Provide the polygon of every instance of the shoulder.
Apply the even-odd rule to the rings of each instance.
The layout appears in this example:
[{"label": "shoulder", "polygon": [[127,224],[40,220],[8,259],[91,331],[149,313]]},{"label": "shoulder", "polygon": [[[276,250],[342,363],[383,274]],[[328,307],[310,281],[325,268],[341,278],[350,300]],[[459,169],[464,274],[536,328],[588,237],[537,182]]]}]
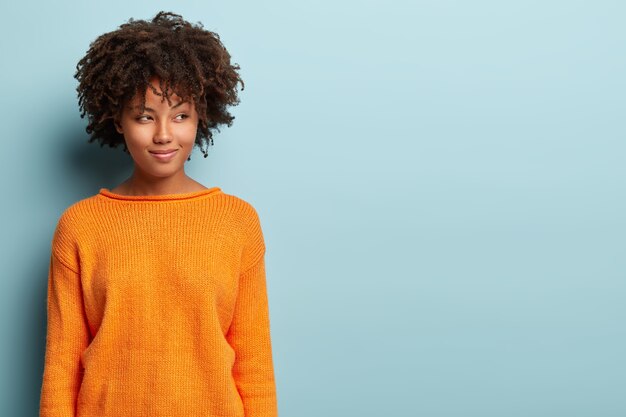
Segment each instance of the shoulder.
[{"label": "shoulder", "polygon": [[91,196],[77,201],[63,210],[58,218],[56,226],[54,230],[51,246],[52,253],[69,265],[76,267],[77,262],[78,244],[84,236],[85,225],[89,223],[87,220],[94,215],[92,208],[94,204],[96,196]]},{"label": "shoulder", "polygon": [[257,210],[253,204],[248,200],[232,194],[226,193],[222,191],[221,195],[219,197],[234,213],[242,222],[244,224],[259,223],[259,215]]},{"label": "shoulder", "polygon": [[99,201],[96,195],[95,195],[81,199],[68,206],[67,208],[63,210],[58,219],[57,228],[68,228],[77,229],[89,218],[93,217],[98,211]]},{"label": "shoulder", "polygon": [[259,214],[256,207],[248,200],[240,197],[225,193],[223,197],[229,201],[236,209],[236,214],[239,219],[243,234],[243,255],[242,264],[245,270],[248,265],[252,265],[258,261],[264,254],[266,250],[264,235]]}]

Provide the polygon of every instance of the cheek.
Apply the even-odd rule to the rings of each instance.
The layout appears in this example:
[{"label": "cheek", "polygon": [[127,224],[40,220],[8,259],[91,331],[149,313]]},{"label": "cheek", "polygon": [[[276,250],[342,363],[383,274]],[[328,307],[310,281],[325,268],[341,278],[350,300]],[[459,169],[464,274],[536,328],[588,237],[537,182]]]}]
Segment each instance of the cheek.
[{"label": "cheek", "polygon": [[182,144],[192,145],[195,141],[196,136],[197,132],[197,124],[194,124],[190,123],[182,130],[181,131],[181,135],[179,136]]},{"label": "cheek", "polygon": [[132,159],[136,161],[142,157],[145,147],[142,142],[138,138],[134,131],[133,133],[127,130],[123,134],[124,140],[129,153]]},{"label": "cheek", "polygon": [[124,136],[126,143],[128,147],[132,147],[134,148],[141,147],[146,141],[144,137],[136,132],[125,132]]}]

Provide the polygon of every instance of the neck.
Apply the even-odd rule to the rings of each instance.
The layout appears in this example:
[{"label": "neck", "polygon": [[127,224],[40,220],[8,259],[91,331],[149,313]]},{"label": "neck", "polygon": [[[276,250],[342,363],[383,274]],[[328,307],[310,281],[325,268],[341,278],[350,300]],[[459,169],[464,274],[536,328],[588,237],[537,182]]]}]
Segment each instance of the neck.
[{"label": "neck", "polygon": [[142,195],[155,195],[174,194],[184,192],[197,190],[201,185],[186,175],[183,170],[176,174],[168,177],[151,177],[143,175],[135,169],[132,175],[117,188],[117,190],[127,195],[139,196]]}]

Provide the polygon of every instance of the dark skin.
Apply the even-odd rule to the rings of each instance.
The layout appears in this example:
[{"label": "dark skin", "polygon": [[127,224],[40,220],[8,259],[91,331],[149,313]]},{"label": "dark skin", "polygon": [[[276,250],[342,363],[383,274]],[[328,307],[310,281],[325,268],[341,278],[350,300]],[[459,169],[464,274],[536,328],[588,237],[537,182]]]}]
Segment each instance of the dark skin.
[{"label": "dark skin", "polygon": [[[145,106],[141,107],[142,97],[138,95],[124,106],[120,116],[115,122],[116,130],[124,136],[126,145],[134,161],[134,171],[132,176],[110,191],[124,195],[156,195],[186,193],[208,188],[186,175],[184,168],[188,155],[192,152],[197,130],[198,116],[193,103],[174,94],[171,105],[159,95],[159,79],[155,77],[149,81],[157,91],[156,95],[151,88],[147,88],[144,96]],[[173,149],[173,156],[163,159],[155,156],[154,151],[164,151]]]},{"label": "dark skin", "polygon": [[[110,191],[126,195],[171,194],[195,191],[208,188],[185,175],[182,157],[189,158],[193,147],[200,147],[206,159],[208,155],[208,147],[213,144],[213,131],[224,125],[231,126],[234,118],[226,109],[239,103],[237,84],[245,85],[238,74],[239,66],[231,63],[229,54],[216,33],[206,30],[200,24],[191,24],[175,13],[159,12],[151,21],[131,20],[113,31],[100,36],[91,44],[87,53],[78,63],[75,77],[79,82],[77,89],[82,117],[87,116],[89,121],[86,130],[90,135],[89,142],[97,141],[103,146],[127,148],[135,163],[135,171],[132,176]],[[127,105],[132,103],[143,111],[143,107],[155,108],[156,104],[148,105],[145,101],[152,94],[161,99],[168,110],[180,101],[189,102],[192,108],[187,110],[195,121],[195,136],[191,142],[188,134],[172,143],[180,151],[171,162],[152,157],[149,151],[165,144],[154,138],[154,143],[143,142],[143,148],[131,149],[128,132],[134,125],[127,118]],[[159,121],[165,120],[165,113],[158,113]]]}]

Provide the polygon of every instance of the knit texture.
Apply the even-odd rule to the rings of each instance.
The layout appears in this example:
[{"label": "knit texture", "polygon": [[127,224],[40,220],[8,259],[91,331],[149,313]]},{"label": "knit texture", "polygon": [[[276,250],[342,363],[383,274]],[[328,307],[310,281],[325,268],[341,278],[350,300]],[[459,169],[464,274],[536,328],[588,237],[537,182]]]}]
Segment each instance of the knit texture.
[{"label": "knit texture", "polygon": [[79,201],[67,208],[60,217],[52,239],[48,284],[46,352],[40,401],[40,417],[277,417],[277,404],[270,336],[269,315],[265,270],[265,245],[258,214],[250,203],[214,187],[195,192],[152,196],[124,196],[102,187],[98,194]]}]

